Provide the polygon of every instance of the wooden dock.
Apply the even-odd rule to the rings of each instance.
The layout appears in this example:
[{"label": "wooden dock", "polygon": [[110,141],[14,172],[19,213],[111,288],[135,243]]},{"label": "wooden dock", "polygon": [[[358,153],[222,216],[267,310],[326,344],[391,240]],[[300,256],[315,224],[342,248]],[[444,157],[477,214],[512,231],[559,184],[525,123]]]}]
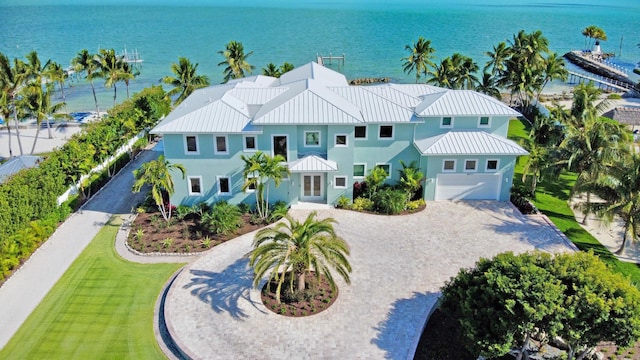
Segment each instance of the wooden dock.
[{"label": "wooden dock", "polygon": [[329,56],[323,56],[319,54],[316,54],[316,62],[320,65],[325,66],[326,63],[327,65],[327,60],[329,65],[332,65],[334,60],[336,61],[338,66],[344,66],[345,62],[345,55],[343,52],[342,56],[333,56],[330,52]]},{"label": "wooden dock", "polygon": [[602,89],[609,91],[620,91],[625,92],[634,88],[631,84],[613,79],[602,77],[595,75],[591,75],[569,71],[569,83],[573,83],[592,82]]}]

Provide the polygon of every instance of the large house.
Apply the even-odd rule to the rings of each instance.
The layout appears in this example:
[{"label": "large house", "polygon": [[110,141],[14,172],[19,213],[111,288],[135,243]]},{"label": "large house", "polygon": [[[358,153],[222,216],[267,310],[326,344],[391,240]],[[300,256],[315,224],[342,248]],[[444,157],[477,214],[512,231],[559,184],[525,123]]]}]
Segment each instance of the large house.
[{"label": "large house", "polygon": [[343,75],[315,63],[309,63],[275,78],[259,75],[197,90],[156,126],[151,132],[163,136],[165,157],[169,162],[182,164],[186,169],[186,179],[175,178],[175,190],[171,203],[188,205],[203,201],[212,203],[223,199],[231,203],[255,203],[255,195],[249,190],[243,191],[243,155],[249,156],[259,150],[271,155],[280,154],[285,158],[291,174],[278,187],[270,186],[269,201],[281,200],[291,204],[302,202],[334,203],[342,195],[352,198],[354,182],[361,181],[372,168],[379,166],[388,171],[388,183],[393,184],[398,180],[402,162],[418,164],[426,179],[423,188],[425,200],[478,199],[509,200],[516,157],[527,153],[523,148],[506,138],[509,119],[521,115],[496,99],[470,90],[452,90],[421,84],[388,84],[372,86],[350,86]]}]

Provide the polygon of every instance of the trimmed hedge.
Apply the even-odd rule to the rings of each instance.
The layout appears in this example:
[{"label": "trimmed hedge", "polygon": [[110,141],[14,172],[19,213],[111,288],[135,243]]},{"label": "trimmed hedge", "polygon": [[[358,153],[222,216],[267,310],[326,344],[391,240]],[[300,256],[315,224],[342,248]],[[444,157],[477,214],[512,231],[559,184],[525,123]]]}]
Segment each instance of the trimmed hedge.
[{"label": "trimmed hedge", "polygon": [[[82,176],[111,156],[130,139],[141,131],[150,129],[160,118],[170,111],[170,100],[161,87],[152,86],[135,95],[129,100],[111,109],[102,121],[89,124],[83,131],[74,135],[65,145],[49,154],[37,167],[20,171],[0,185],[0,283],[45,240],[53,233],[58,223],[66,218],[71,211],[71,206],[77,203],[78,199],[72,199],[61,206],[57,206],[57,199],[61,195]],[[92,194],[105,184],[115,171],[125,165],[130,156],[126,154],[115,160],[102,174],[94,174],[83,186],[84,193]]]}]

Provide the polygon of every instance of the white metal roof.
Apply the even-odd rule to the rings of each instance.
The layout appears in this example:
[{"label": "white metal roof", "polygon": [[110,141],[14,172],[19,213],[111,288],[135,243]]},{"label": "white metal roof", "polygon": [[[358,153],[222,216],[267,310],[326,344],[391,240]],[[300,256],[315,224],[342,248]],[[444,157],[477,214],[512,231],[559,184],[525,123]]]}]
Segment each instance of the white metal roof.
[{"label": "white metal roof", "polygon": [[340,87],[330,87],[329,89],[341,96],[351,103],[358,107],[361,111],[365,122],[370,123],[391,123],[410,122],[414,113],[408,108],[387,99],[382,96],[368,90],[364,87],[358,86],[342,86]]},{"label": "white metal roof", "polygon": [[348,86],[348,82],[345,76],[342,74],[327,68],[314,62],[311,62],[296,68],[280,76],[280,85],[284,85],[295,82],[307,79],[314,79],[326,86]]},{"label": "white metal roof", "polygon": [[491,116],[520,116],[520,113],[512,109],[498,100],[483,94],[470,90],[446,90],[441,92],[424,95],[423,100],[415,109],[416,115],[421,117],[434,116],[480,116],[484,115]]},{"label": "white metal roof", "polygon": [[382,84],[384,85],[362,86],[360,87],[366,90],[377,94],[383,97],[400,105],[404,106],[408,108],[412,108],[419,104],[422,100],[417,96],[410,95],[406,92],[401,91],[393,84]]},{"label": "white metal roof", "polygon": [[529,153],[512,140],[482,131],[450,131],[450,132],[432,137],[413,141],[414,144],[423,155],[525,155]]},{"label": "white metal roof", "polygon": [[283,87],[279,87],[259,88],[254,87],[250,88],[246,87],[235,87],[228,92],[240,100],[241,100],[247,104],[252,105],[262,105],[279,95],[286,91],[289,88]]},{"label": "white metal roof", "polygon": [[316,155],[309,155],[302,158],[292,161],[288,163],[289,170],[294,173],[309,172],[331,172],[338,171],[338,167],[336,162],[328,160]]},{"label": "white metal roof", "polygon": [[294,83],[288,83],[289,89],[261,107],[255,115],[252,123],[257,125],[296,124],[356,124],[364,122],[360,109],[356,106],[313,79],[307,79]]},{"label": "white metal roof", "polygon": [[431,94],[450,90],[448,89],[434,86],[425,84],[388,84],[393,88],[406,94],[415,97],[420,97],[429,94]]}]

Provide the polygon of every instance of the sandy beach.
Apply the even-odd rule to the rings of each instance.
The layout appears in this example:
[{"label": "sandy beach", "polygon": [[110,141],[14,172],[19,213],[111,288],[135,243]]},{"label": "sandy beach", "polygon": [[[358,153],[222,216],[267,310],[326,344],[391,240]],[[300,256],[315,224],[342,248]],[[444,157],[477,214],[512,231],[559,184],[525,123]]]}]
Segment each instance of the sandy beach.
[{"label": "sandy beach", "polygon": [[[64,123],[52,125],[51,131],[52,138],[49,138],[48,128],[44,127],[40,129],[34,152],[35,155],[48,152],[63,145],[71,136],[83,130],[79,123]],[[36,136],[37,128],[34,126],[20,129],[20,140],[22,144],[23,154],[30,154]],[[9,131],[4,127],[0,132],[0,158],[9,158]],[[11,131],[11,144],[14,156],[20,155],[20,149],[18,145],[18,139],[14,128],[12,126]]]}]

